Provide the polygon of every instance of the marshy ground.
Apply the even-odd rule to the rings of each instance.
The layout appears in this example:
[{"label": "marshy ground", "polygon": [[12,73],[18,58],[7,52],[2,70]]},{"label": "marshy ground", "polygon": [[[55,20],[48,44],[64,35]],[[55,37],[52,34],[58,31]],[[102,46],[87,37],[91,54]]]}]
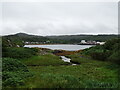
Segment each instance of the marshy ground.
[{"label": "marshy ground", "polygon": [[[30,58],[22,60],[22,62],[26,64],[30,72],[32,72],[33,76],[25,80],[25,85],[20,87],[25,88],[117,88],[119,84],[118,81],[118,70],[117,65],[109,62],[94,60],[86,56],[82,56],[79,52],[81,51],[74,52],[66,51],[51,51],[46,49],[45,51],[44,49],[44,55],[42,54],[37,55],[39,56],[34,56]],[[70,61],[80,63],[80,65],[69,65],[70,63],[65,62],[60,59],[59,55],[64,55],[72,59]],[[42,51],[43,53],[43,48]]]}]

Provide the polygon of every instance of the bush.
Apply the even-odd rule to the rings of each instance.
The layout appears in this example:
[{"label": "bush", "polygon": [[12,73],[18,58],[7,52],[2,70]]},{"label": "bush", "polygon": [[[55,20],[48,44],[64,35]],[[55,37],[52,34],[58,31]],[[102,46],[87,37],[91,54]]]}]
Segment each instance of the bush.
[{"label": "bush", "polygon": [[19,85],[23,85],[24,83],[22,82],[24,82],[21,78],[15,77],[10,77],[12,78],[7,78],[3,83],[4,88],[6,86],[13,86],[11,87],[15,86],[14,87]]},{"label": "bush", "polygon": [[104,61],[105,59],[106,61],[109,56],[110,54],[111,56],[111,52],[103,50],[99,50],[97,51],[98,50],[95,51],[91,53],[90,52],[90,56],[94,59]]},{"label": "bush", "polygon": [[28,58],[32,56],[37,54],[38,50],[39,49],[33,48],[19,48],[21,47],[17,48],[13,47],[12,48],[8,47],[9,48],[3,48],[2,53],[2,57],[7,57],[19,59],[24,58]]},{"label": "bush", "polygon": [[91,47],[83,50],[82,54],[90,55],[91,53],[98,52],[104,52],[104,48],[105,47],[99,45],[92,47]]},{"label": "bush", "polygon": [[[110,40],[106,41],[106,43],[104,44],[104,48],[108,50],[112,50],[118,47],[114,47],[115,44],[117,45],[120,44],[120,38],[114,38],[114,39],[110,39]],[[114,48],[113,48],[114,47]]]},{"label": "bush", "polygon": [[79,80],[79,79],[71,75],[60,75],[56,74],[46,73],[47,74],[42,74],[40,75],[42,82],[43,80],[42,84],[44,85],[41,85],[43,89],[44,87],[51,88],[79,88],[80,85]]},{"label": "bush", "polygon": [[106,59],[106,55],[102,52],[93,52],[95,53],[91,53],[91,56],[93,59],[100,60],[104,61]]},{"label": "bush", "polygon": [[94,47],[93,47],[83,50],[82,54],[90,55],[93,59],[105,61],[110,61],[115,63],[120,64],[120,57],[118,53],[120,53],[120,38],[114,38],[116,39],[111,39],[107,41],[106,42],[104,45],[98,45]]},{"label": "bush", "polygon": [[118,64],[120,64],[120,54],[119,56],[120,52],[120,51],[116,51],[118,52],[113,52],[108,58],[109,61],[114,62]]},{"label": "bush", "polygon": [[14,85],[14,87],[19,85],[23,85],[24,83],[24,79],[28,78],[26,77],[30,77],[33,75],[28,71],[27,67],[18,60],[10,58],[3,58],[3,65],[2,72],[3,70],[2,77],[2,81],[3,87],[7,87],[8,86],[13,87]]},{"label": "bush", "polygon": [[3,58],[2,61],[2,71],[21,71],[19,70],[23,71],[28,72],[28,71],[27,67],[18,60],[17,59],[7,58]]}]

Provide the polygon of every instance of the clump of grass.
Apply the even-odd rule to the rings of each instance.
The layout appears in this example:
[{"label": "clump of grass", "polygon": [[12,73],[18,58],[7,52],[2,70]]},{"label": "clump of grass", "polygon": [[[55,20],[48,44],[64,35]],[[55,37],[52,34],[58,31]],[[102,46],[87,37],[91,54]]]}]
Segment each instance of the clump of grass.
[{"label": "clump of grass", "polygon": [[71,75],[67,75],[57,74],[47,73],[43,73],[45,74],[40,74],[37,78],[35,77],[34,76],[34,80],[38,80],[36,81],[31,81],[34,82],[34,83],[30,85],[28,81],[26,84],[29,85],[25,87],[36,88],[79,88],[80,85],[79,80],[79,79]]},{"label": "clump of grass", "polygon": [[55,65],[66,65],[70,64],[70,63],[62,61],[59,56],[58,56],[51,54],[46,54],[44,55],[34,56],[30,58],[22,60],[22,62],[26,64],[26,65],[33,66],[42,66]]},{"label": "clump of grass", "polygon": [[7,57],[17,59],[21,59],[28,58],[32,56],[37,55],[38,51],[38,49],[36,48],[28,48],[18,47],[20,48],[16,47],[11,47],[13,48],[9,47],[5,47],[7,48],[3,48],[2,51],[2,57]]},{"label": "clump of grass", "polygon": [[[49,83],[49,82],[44,81],[45,78],[46,81],[49,76],[48,81],[50,80],[51,81],[51,78],[52,78],[55,76],[51,77],[52,74],[53,75],[70,75],[74,77],[78,80],[79,80],[79,84],[80,85],[76,84],[76,87],[83,88],[117,88],[118,84],[118,74],[116,68],[113,69],[109,68],[109,65],[112,66],[116,65],[109,62],[100,61],[96,60],[93,60],[89,58],[79,56],[81,55],[79,54],[75,54],[67,56],[69,57],[73,60],[77,61],[81,63],[80,65],[72,66],[50,66],[44,67],[46,66],[34,67],[29,67],[30,71],[35,73],[35,78],[30,80],[28,85],[32,85],[33,83],[31,82],[38,83],[35,81],[33,81],[38,79],[40,80],[42,78],[43,81],[39,84],[41,85],[45,85],[43,84],[48,85]],[[51,87],[57,88],[55,87],[54,86],[56,82],[52,82],[50,84],[50,88]],[[45,77],[44,80],[43,78],[41,75],[46,75],[47,72],[48,73],[51,75],[46,76]],[[40,87],[35,85],[34,85],[33,87]],[[62,82],[62,81],[63,80],[59,81]],[[48,86],[43,86],[46,87]],[[73,82],[72,84],[74,84]]]},{"label": "clump of grass", "polygon": [[3,59],[2,72],[3,70],[2,75],[2,83],[3,87],[16,87],[20,85],[24,85],[24,81],[27,77],[31,77],[32,75],[27,68],[26,65],[22,64],[19,60],[10,58],[3,58],[2,61]]},{"label": "clump of grass", "polygon": [[88,57],[78,54],[74,54],[72,55],[67,55],[67,57],[71,58],[71,62],[77,62],[75,63],[85,64],[94,62],[96,62],[92,60]]},{"label": "clump of grass", "polygon": [[85,88],[116,88],[117,90],[119,83],[117,82],[103,82],[96,80],[89,80],[91,79],[83,81],[84,85],[85,83]]},{"label": "clump of grass", "polygon": [[[116,72],[113,70],[108,69],[102,66],[96,67],[98,66],[90,65],[88,63],[88,66],[84,65],[80,64],[82,65],[70,66],[45,66],[33,67],[29,67],[29,70],[34,73],[34,77],[29,79],[30,80],[26,80],[26,85],[23,87],[40,88],[73,88],[71,87],[80,88],[117,88],[118,80],[117,72]],[[68,80],[67,78],[68,76]],[[116,82],[116,86],[115,84]],[[67,82],[64,82],[65,81]]]}]

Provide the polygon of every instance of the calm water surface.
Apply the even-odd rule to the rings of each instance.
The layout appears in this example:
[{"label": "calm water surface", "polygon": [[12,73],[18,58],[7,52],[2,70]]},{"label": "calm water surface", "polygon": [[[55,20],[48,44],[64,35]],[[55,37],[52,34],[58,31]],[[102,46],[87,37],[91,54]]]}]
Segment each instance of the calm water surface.
[{"label": "calm water surface", "polygon": [[73,51],[80,50],[94,46],[95,45],[79,45],[65,44],[58,44],[54,45],[26,45],[23,47],[31,47],[29,48],[34,47],[46,48],[54,50],[64,50]]}]

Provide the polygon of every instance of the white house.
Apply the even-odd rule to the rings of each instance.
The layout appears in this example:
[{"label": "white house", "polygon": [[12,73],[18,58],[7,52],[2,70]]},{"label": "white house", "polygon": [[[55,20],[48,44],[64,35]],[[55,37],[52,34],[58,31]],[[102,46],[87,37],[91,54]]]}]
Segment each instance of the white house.
[{"label": "white house", "polygon": [[87,42],[85,40],[81,40],[81,43],[84,44]]}]

